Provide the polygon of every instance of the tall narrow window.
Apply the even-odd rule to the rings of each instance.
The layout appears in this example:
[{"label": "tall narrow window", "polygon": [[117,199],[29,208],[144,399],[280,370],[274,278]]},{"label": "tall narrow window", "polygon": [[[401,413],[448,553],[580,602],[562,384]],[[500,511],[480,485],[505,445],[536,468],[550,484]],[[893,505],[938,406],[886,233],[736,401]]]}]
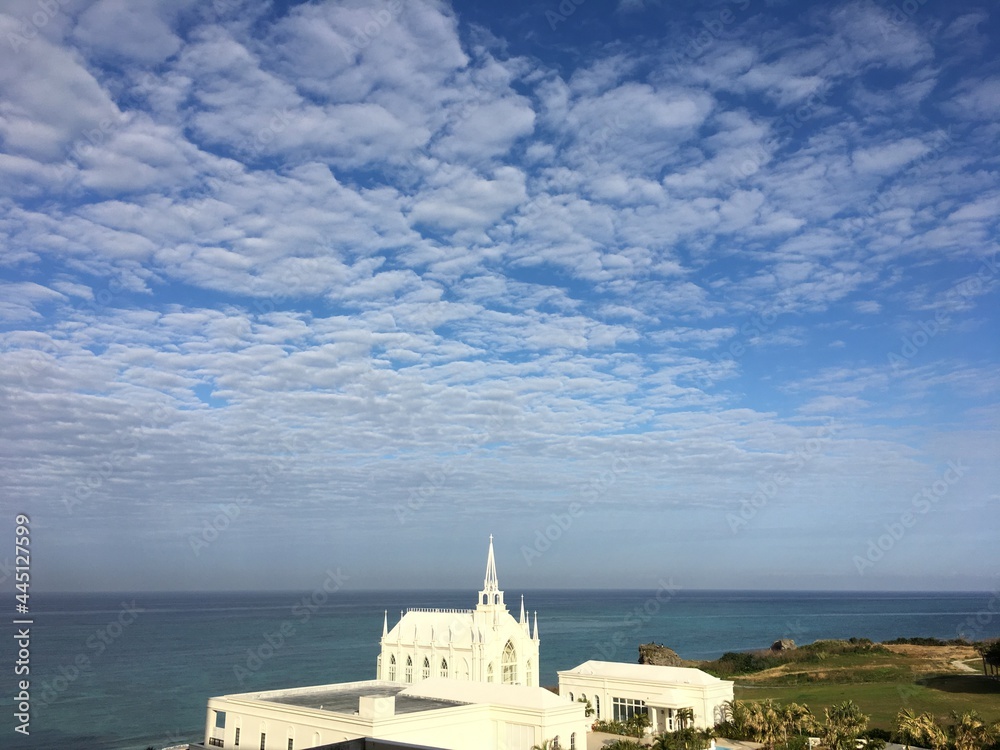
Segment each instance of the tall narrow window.
[{"label": "tall narrow window", "polygon": [[447,660],[443,658],[441,662],[440,673],[442,677],[447,678],[449,675],[448,665]]},{"label": "tall narrow window", "polygon": [[502,657],[502,682],[505,684],[516,684],[517,680],[517,660],[515,648],[512,642],[508,641],[504,649]]},{"label": "tall narrow window", "polygon": [[289,738],[287,742],[288,742],[287,746],[287,750],[294,750],[294,742],[293,738]]},{"label": "tall narrow window", "polygon": [[491,684],[494,680],[494,668],[492,663],[490,663],[487,668],[487,682]]},{"label": "tall narrow window", "polygon": [[594,703],[595,711],[595,718],[600,720],[600,700],[599,696],[595,696],[595,705]]},{"label": "tall narrow window", "polygon": [[413,668],[412,659],[409,655],[407,657],[405,668],[405,682],[411,683],[413,678]]},{"label": "tall narrow window", "polygon": [[430,665],[429,658],[425,657],[423,662],[422,673],[422,679],[429,679],[430,675]]},{"label": "tall narrow window", "polygon": [[390,655],[388,678],[389,681],[396,681],[396,660],[395,655]]},{"label": "tall narrow window", "polygon": [[238,726],[235,730],[235,732],[234,745],[238,747],[240,744],[240,731],[241,731],[239,727]]},{"label": "tall narrow window", "polygon": [[529,686],[533,686],[533,678],[532,661],[529,659],[526,664],[526,669],[525,684]]},{"label": "tall narrow window", "polygon": [[266,733],[261,732],[260,746],[260,750],[266,750]]}]

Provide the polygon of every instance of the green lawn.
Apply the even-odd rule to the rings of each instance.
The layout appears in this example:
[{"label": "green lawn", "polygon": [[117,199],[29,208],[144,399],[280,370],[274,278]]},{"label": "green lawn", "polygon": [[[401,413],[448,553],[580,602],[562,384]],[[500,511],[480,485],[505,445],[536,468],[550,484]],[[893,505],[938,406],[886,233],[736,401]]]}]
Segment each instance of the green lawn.
[{"label": "green lawn", "polygon": [[1000,721],[1000,682],[973,675],[945,675],[920,678],[917,683],[911,680],[898,680],[883,682],[862,682],[853,684],[816,682],[805,684],[774,686],[747,687],[736,684],[735,697],[742,700],[761,700],[770,698],[783,703],[794,702],[808,705],[815,715],[822,717],[824,708],[849,699],[858,704],[866,714],[871,715],[871,726],[889,729],[895,716],[901,708],[909,708],[918,713],[928,711],[935,715],[941,723],[948,724],[951,711],[975,710],[988,721]]}]

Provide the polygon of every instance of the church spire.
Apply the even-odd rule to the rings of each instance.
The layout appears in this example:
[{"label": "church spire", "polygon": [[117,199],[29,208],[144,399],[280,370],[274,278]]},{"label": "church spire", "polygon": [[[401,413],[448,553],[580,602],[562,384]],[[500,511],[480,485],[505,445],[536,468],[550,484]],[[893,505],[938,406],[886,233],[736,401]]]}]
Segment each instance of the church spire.
[{"label": "church spire", "polygon": [[533,639],[538,642],[539,636],[537,616],[537,610],[534,613],[534,632]]},{"label": "church spire", "polygon": [[383,629],[382,636],[384,638],[388,635],[387,620],[387,610],[385,610],[384,615]]},{"label": "church spire", "polygon": [[499,588],[493,545],[493,537],[491,533],[489,539],[489,543],[487,563],[483,589],[480,592],[480,606],[498,605],[503,606],[503,593]]}]

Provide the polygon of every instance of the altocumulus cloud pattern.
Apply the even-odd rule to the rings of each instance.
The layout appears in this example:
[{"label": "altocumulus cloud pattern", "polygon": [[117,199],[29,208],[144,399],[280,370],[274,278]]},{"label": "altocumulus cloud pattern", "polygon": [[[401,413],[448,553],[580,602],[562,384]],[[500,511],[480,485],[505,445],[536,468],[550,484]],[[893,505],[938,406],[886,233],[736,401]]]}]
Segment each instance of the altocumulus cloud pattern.
[{"label": "altocumulus cloud pattern", "polygon": [[509,585],[691,587],[984,588],[998,585],[998,279],[1000,24],[992,2],[619,2],[257,2],[253,0],[8,0],[0,17],[0,416],[0,462],[5,508],[31,515],[36,583],[51,588],[312,588],[340,568],[352,586],[473,585],[451,569],[494,533]]}]

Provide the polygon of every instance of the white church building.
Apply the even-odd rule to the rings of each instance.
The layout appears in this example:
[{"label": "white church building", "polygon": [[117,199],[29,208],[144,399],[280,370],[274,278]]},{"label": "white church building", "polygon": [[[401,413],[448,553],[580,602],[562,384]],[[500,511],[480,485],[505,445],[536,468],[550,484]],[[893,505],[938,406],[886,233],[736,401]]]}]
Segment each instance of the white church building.
[{"label": "white church building", "polygon": [[376,679],[406,683],[414,683],[434,677],[480,682],[539,687],[539,637],[536,612],[533,631],[529,626],[522,596],[519,620],[509,613],[499,586],[491,535],[489,545],[484,583],[475,609],[409,609],[389,631],[387,612],[384,617],[381,648],[376,667]]},{"label": "white church building", "polygon": [[[625,719],[639,712],[648,713],[657,732],[672,729],[681,709],[691,709],[695,726],[709,726],[719,718],[722,702],[732,699],[732,682],[715,679],[699,670],[589,661],[572,670],[559,671],[559,695],[539,687],[539,635],[536,614],[531,628],[522,603],[518,620],[508,612],[498,582],[491,536],[485,578],[475,609],[409,609],[390,631],[385,613],[375,680],[217,696],[208,700],[204,743],[189,746],[201,750],[224,748],[228,750],[299,750],[364,738],[409,743],[445,750],[528,750],[547,741],[560,750],[583,750],[594,718]],[[585,701],[592,703],[597,716],[587,718]]]}]

